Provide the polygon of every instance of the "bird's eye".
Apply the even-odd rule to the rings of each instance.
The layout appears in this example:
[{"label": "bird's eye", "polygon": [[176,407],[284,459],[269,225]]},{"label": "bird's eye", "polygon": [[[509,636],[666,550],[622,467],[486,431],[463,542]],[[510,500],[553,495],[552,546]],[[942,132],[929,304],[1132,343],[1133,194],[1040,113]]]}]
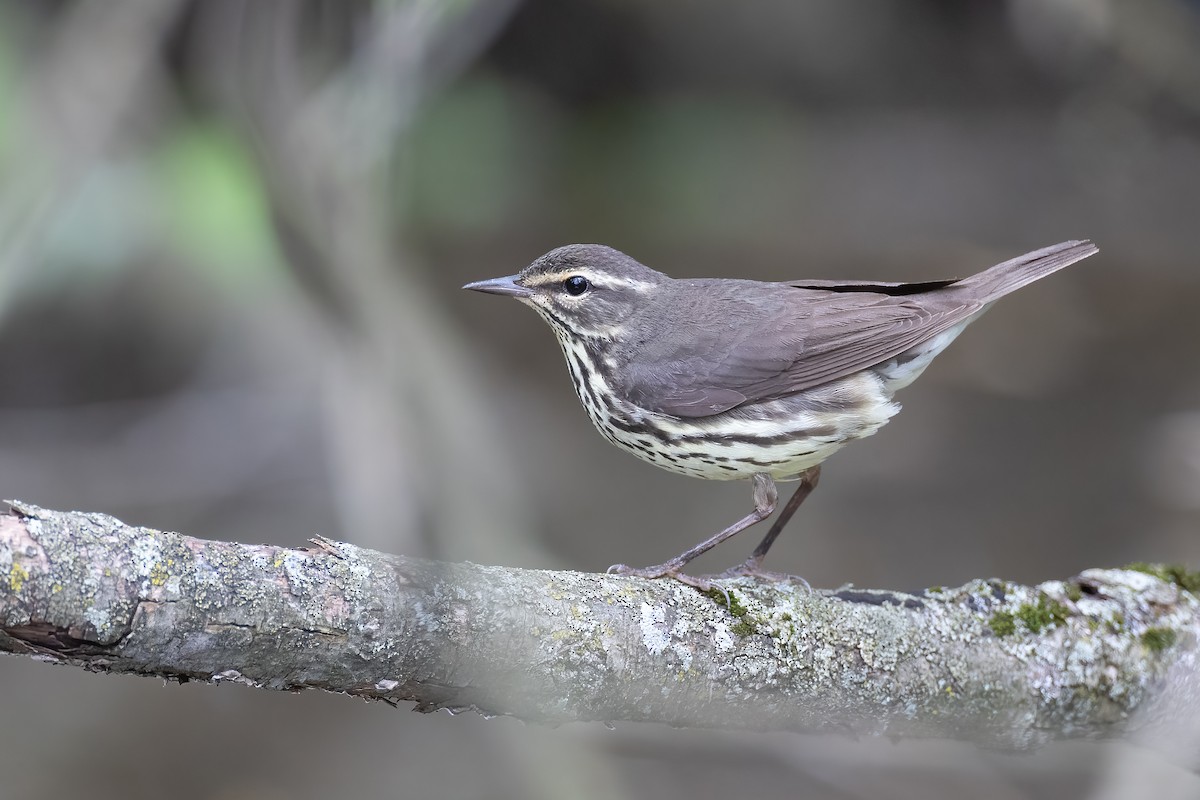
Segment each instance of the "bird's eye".
[{"label": "bird's eye", "polygon": [[567,293],[573,296],[579,296],[588,290],[592,284],[583,276],[575,275],[567,278],[563,281],[563,287]]}]

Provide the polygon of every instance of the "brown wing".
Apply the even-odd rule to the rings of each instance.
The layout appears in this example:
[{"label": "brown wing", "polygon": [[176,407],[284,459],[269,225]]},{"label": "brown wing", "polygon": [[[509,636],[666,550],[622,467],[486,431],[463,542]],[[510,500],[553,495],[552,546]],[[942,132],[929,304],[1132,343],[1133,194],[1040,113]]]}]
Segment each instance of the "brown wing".
[{"label": "brown wing", "polygon": [[714,284],[701,302],[680,302],[670,316],[670,329],[646,342],[629,360],[623,371],[628,396],[642,408],[682,417],[704,417],[742,405],[784,397],[879,364],[958,324],[982,308],[982,304],[958,293],[910,293],[897,286],[874,285],[892,294],[864,290],[865,284],[817,289],[740,282],[722,294],[722,287]]},{"label": "brown wing", "polygon": [[670,296],[654,306],[653,317],[640,319],[634,329],[648,334],[630,346],[619,374],[629,397],[645,408],[682,417],[700,417],[720,413],[743,404],[770,400],[800,392],[884,362],[959,324],[999,297],[1097,252],[1091,241],[1068,241],[1018,256],[961,281],[939,281],[910,284],[810,281],[771,285],[744,281],[673,281]]}]

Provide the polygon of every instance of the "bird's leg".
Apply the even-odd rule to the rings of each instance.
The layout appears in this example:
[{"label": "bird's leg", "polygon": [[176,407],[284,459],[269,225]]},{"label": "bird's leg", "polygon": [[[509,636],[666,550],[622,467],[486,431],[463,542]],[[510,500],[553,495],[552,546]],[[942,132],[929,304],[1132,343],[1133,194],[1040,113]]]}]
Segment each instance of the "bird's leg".
[{"label": "bird's leg", "polygon": [[756,473],[753,477],[754,510],[741,519],[715,535],[662,564],[643,568],[633,568],[623,564],[617,564],[608,568],[609,573],[647,578],[671,577],[703,590],[711,589],[713,584],[705,579],[684,575],[680,571],[687,563],[740,532],[770,516],[776,507],[778,495],[774,480],[766,473]]},{"label": "bird's leg", "polygon": [[820,475],[820,466],[816,465],[801,473],[799,485],[781,511],[779,516],[746,562],[746,566],[756,568],[760,566],[765,556],[778,536],[802,503],[817,486]]},{"label": "bird's leg", "polygon": [[[799,577],[765,572],[761,569],[763,559],[778,536],[802,503],[816,487],[820,477],[820,465],[809,468],[800,474],[800,483],[781,511],[779,516],[749,558],[740,565],[722,573],[722,577],[747,576],[757,576],[785,580]],[[802,577],[798,579],[807,584]]]}]

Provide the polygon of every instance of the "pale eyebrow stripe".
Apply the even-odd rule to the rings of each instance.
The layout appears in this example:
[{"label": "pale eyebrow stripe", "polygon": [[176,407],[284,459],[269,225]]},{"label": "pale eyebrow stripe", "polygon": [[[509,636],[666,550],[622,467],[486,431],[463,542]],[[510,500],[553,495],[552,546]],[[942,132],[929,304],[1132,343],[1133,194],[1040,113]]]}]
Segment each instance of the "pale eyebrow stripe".
[{"label": "pale eyebrow stripe", "polygon": [[637,291],[643,291],[652,287],[653,283],[626,278],[616,282],[609,281],[608,276],[598,274],[587,268],[562,270],[551,273],[545,273],[527,282],[527,285],[538,286],[547,285],[560,282],[566,278],[578,275],[586,278],[594,284],[603,288],[611,288],[618,286],[625,288],[631,288]]}]

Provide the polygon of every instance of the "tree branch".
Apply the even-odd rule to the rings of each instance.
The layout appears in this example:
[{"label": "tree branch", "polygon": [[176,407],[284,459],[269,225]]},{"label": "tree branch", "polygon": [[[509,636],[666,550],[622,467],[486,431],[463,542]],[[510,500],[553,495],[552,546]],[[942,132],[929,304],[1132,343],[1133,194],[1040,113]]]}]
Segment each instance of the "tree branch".
[{"label": "tree branch", "polygon": [[221,542],[128,526],[107,515],[56,512],[18,503],[0,521],[0,650],[99,671],[242,683],[279,690],[317,688],[391,702],[414,701],[420,711],[469,709],[539,721],[644,720],[679,725],[965,738],[990,746],[1027,749],[1058,738],[1093,738],[1167,729],[1184,709],[1195,708],[1196,681],[1172,678],[1195,675],[1200,610],[1191,575],[1172,571],[1089,570],[1074,579],[1029,587],[993,580],[913,595],[871,590],[809,591],[797,586],[740,579],[726,582],[730,603],[675,582],[423,561],[321,540],[310,550]]}]

